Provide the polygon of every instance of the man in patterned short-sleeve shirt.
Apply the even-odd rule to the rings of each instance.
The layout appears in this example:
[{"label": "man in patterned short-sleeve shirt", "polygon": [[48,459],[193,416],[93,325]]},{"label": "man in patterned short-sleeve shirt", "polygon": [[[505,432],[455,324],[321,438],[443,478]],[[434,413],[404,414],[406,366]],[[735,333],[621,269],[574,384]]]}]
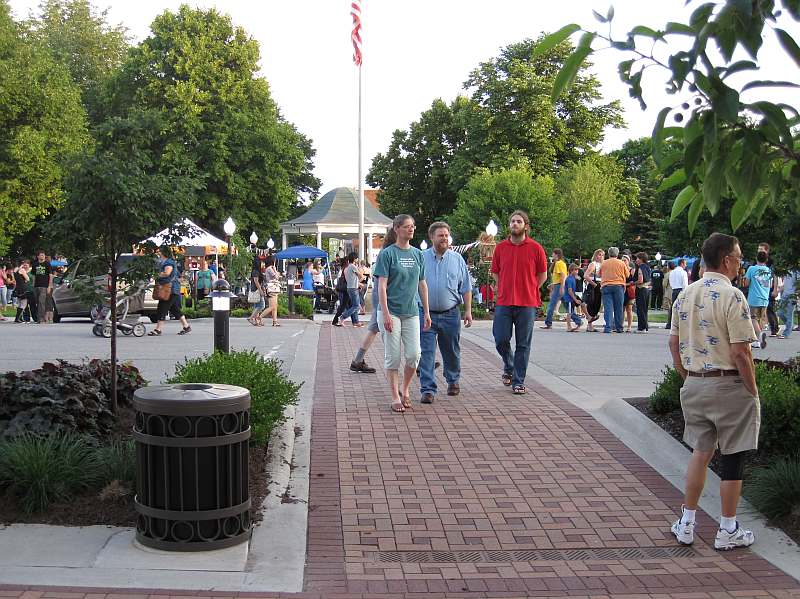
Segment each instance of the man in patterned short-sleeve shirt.
[{"label": "man in patterned short-sleeve shirt", "polygon": [[702,253],[706,268],[704,276],[681,291],[673,303],[672,324],[669,346],[675,368],[685,380],[680,394],[685,423],[684,441],[694,449],[688,466],[685,499],[681,517],[671,527],[679,543],[689,545],[694,541],[695,510],[704,486],[706,469],[718,446],[721,453],[721,511],[720,526],[715,539],[715,549],[725,550],[749,546],[755,541],[752,531],[741,528],[736,520],[736,509],[742,488],[743,458],[746,451],[756,449],[760,422],[760,407],[750,344],[756,339],[746,297],[730,283],[738,272],[742,255],[738,240],[732,236],[714,233],[703,244]]}]

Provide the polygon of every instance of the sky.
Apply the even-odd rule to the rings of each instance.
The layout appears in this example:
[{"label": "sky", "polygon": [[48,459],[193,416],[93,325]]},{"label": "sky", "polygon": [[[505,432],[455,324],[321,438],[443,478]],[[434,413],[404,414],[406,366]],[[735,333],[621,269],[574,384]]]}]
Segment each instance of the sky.
[{"label": "sky", "polygon": [[[448,102],[464,91],[462,85],[471,70],[498,55],[501,48],[575,22],[591,30],[601,26],[592,18],[592,8],[605,15],[609,4],[590,0],[563,0],[559,2],[535,0],[362,0],[364,109],[363,114],[363,172],[365,176],[374,155],[387,150],[394,130],[407,128],[438,97]],[[315,174],[322,181],[321,193],[340,186],[358,186],[357,90],[358,72],[352,61],[350,0],[222,0],[214,1],[136,0],[92,0],[97,9],[109,8],[108,22],[125,26],[135,43],[149,36],[152,19],[165,10],[176,10],[182,3],[227,13],[261,45],[261,76],[266,78],[283,115],[311,139],[315,150]],[[665,106],[678,106],[687,98],[670,96],[663,91],[666,74],[651,68],[645,80],[645,98],[650,108],[643,113],[618,78],[617,67],[622,55],[614,51],[594,54],[592,69],[602,84],[603,101],[621,100],[627,127],[623,130],[608,130],[600,150],[618,149],[627,139],[650,135],[657,112]],[[684,0],[616,0],[612,31],[619,37],[638,24],[659,28],[672,19],[686,22],[697,1],[684,8]],[[797,80],[798,69],[769,36],[760,55],[761,72],[751,78]],[[23,18],[38,5],[38,0],[10,0],[16,18]],[[788,92],[774,92],[770,99],[783,99],[792,102]],[[786,28],[799,40],[800,28]]]}]

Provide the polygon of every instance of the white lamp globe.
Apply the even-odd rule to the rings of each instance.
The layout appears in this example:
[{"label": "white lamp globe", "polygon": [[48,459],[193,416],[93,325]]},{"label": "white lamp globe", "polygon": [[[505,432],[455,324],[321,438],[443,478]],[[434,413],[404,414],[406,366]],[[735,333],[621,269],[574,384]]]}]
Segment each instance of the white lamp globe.
[{"label": "white lamp globe", "polygon": [[274,248],[275,247],[275,243],[273,239],[271,238],[270,238],[267,243],[267,246],[270,250]]},{"label": "white lamp globe", "polygon": [[490,219],[490,220],[485,229],[486,233],[491,236],[495,236],[498,232],[498,228],[493,219]]},{"label": "white lamp globe", "polygon": [[254,232],[252,232],[249,239],[250,239],[251,244],[256,245],[258,241],[258,237],[256,233]]},{"label": "white lamp globe", "polygon": [[660,261],[662,256],[660,252],[657,252],[655,255],[655,260]]},{"label": "white lamp globe", "polygon": [[449,234],[448,237],[448,246],[452,246],[453,244],[453,239],[452,235]]},{"label": "white lamp globe", "polygon": [[420,249],[424,251],[425,250],[428,248],[428,245],[426,241],[425,240],[421,240],[423,241],[420,244]]},{"label": "white lamp globe", "polygon": [[226,235],[231,236],[235,233],[236,229],[236,225],[231,217],[229,217],[223,225],[223,229]]}]

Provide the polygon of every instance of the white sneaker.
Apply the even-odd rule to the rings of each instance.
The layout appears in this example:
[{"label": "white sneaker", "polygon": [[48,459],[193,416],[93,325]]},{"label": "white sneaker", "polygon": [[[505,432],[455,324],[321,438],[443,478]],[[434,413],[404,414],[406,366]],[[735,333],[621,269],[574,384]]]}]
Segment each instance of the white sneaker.
[{"label": "white sneaker", "polygon": [[675,536],[678,543],[682,545],[692,545],[694,541],[694,533],[695,523],[693,522],[683,524],[679,518],[671,525],[671,531]]},{"label": "white sneaker", "polygon": [[766,348],[767,344],[767,332],[763,329],[760,334],[760,348],[762,349]]},{"label": "white sneaker", "polygon": [[753,544],[755,539],[753,532],[750,530],[742,529],[737,521],[736,529],[732,534],[724,529],[719,529],[715,539],[715,549],[720,550],[730,550],[741,547],[747,547]]},{"label": "white sneaker", "polygon": [[756,349],[761,349],[762,346],[761,346],[760,342],[756,341],[756,342],[751,343],[751,348]]}]

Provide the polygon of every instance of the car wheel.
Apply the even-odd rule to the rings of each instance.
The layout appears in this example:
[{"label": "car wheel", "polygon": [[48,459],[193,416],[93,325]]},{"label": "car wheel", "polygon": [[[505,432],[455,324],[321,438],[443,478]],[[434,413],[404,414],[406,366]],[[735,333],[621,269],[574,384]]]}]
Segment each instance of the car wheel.
[{"label": "car wheel", "polygon": [[58,323],[61,321],[61,317],[58,311],[56,306],[54,304],[53,309],[53,314],[52,318],[54,323]]},{"label": "car wheel", "polygon": [[102,336],[103,329],[103,325],[102,323],[98,323],[93,326],[92,331],[93,335],[100,337]]}]

